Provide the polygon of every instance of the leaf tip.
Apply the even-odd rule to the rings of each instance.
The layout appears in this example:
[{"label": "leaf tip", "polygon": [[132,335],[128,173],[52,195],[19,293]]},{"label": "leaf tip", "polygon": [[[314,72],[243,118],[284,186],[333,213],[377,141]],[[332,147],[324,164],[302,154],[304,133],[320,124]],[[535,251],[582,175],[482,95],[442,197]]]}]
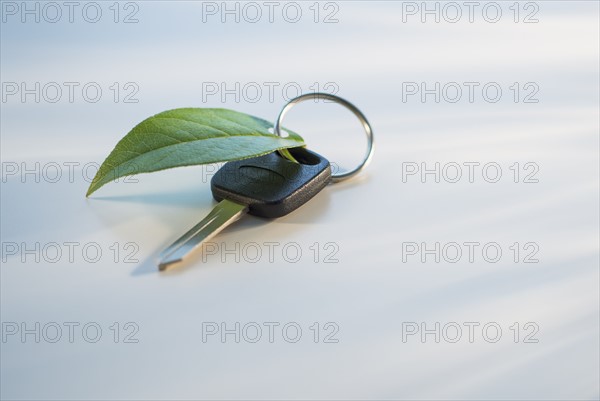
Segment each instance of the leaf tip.
[{"label": "leaf tip", "polygon": [[91,184],[87,191],[85,195],[86,198],[89,198],[92,193],[96,191],[95,190],[98,188],[94,188]]}]

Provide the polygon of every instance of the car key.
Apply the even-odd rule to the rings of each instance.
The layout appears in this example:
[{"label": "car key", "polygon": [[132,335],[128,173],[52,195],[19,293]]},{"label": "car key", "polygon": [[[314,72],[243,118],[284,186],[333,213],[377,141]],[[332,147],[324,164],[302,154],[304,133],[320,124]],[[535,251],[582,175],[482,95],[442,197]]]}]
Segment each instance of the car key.
[{"label": "car key", "polygon": [[313,197],[328,184],[332,176],[330,163],[327,159],[304,148],[294,148],[289,151],[299,163],[293,162],[280,156],[277,151],[266,155],[227,163],[220,168],[211,181],[211,190],[214,198],[219,202],[207,216],[165,250],[161,255],[159,269],[164,270],[168,267],[180,262],[194,250],[246,213],[267,218],[281,217],[300,207]]}]

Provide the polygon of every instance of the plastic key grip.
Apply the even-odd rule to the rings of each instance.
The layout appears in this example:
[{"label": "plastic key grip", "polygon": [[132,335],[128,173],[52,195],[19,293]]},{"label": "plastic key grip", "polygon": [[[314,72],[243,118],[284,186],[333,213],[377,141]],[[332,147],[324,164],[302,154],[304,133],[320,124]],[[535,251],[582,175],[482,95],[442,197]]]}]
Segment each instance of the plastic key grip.
[{"label": "plastic key grip", "polygon": [[276,152],[262,156],[226,163],[213,177],[211,181],[211,189],[215,200],[220,201],[226,199],[249,206],[249,213],[258,216],[270,218],[283,216],[303,205],[327,185],[331,177],[331,168],[328,160],[317,154],[302,148],[289,149],[293,155],[300,163],[293,162],[282,157]]}]

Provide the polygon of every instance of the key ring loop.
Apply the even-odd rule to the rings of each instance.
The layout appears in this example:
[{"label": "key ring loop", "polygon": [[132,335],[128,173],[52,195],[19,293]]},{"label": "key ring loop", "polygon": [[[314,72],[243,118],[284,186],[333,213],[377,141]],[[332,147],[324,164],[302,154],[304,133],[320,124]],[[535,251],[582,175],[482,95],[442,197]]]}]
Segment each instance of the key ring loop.
[{"label": "key ring loop", "polygon": [[339,104],[350,110],[360,121],[365,131],[367,138],[367,150],[364,158],[360,164],[353,169],[343,173],[336,174],[332,174],[331,178],[332,182],[338,182],[350,178],[360,172],[371,161],[374,149],[373,131],[371,126],[364,114],[355,106],[351,103],[344,99],[334,95],[326,93],[315,92],[304,94],[292,99],[282,108],[274,125],[274,134],[281,137],[280,125],[284,117],[291,108],[296,104],[309,99],[320,99],[329,100]]}]

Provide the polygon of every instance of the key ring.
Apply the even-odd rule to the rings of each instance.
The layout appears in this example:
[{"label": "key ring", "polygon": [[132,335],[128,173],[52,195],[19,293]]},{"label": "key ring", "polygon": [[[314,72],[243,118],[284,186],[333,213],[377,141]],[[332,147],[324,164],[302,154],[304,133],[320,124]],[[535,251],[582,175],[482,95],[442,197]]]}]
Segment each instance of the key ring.
[{"label": "key ring", "polygon": [[320,99],[329,100],[339,104],[350,110],[360,121],[364,129],[367,136],[367,151],[364,158],[360,164],[352,170],[342,173],[336,174],[332,174],[331,179],[332,182],[338,182],[350,178],[360,172],[371,160],[374,150],[373,135],[373,131],[371,126],[364,114],[355,106],[351,103],[344,99],[334,95],[326,93],[315,92],[304,94],[292,99],[282,108],[274,125],[274,134],[281,137],[280,125],[284,117],[291,108],[296,104],[309,99]]}]

